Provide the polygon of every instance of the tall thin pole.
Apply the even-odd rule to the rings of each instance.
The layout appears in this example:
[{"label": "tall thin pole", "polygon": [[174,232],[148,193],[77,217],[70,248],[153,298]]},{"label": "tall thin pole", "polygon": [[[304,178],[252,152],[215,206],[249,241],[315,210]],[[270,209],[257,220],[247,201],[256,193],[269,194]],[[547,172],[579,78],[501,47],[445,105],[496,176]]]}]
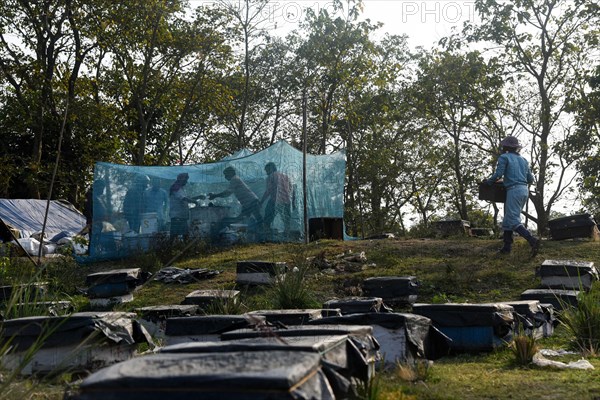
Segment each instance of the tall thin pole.
[{"label": "tall thin pole", "polygon": [[45,231],[50,207],[54,183],[56,179],[57,172],[60,159],[62,145],[68,112],[69,104],[67,100],[63,119],[60,132],[59,137],[57,152],[54,165],[52,178],[50,184],[43,222],[41,233],[39,250],[38,251],[38,266],[42,265],[41,264],[41,258],[43,251]]},{"label": "tall thin pole", "polygon": [[303,145],[302,149],[303,155],[303,206],[304,226],[304,230],[305,244],[309,243],[309,228],[308,219],[307,196],[307,167],[306,163],[307,147],[307,100],[306,85],[303,89],[302,100],[302,129]]}]

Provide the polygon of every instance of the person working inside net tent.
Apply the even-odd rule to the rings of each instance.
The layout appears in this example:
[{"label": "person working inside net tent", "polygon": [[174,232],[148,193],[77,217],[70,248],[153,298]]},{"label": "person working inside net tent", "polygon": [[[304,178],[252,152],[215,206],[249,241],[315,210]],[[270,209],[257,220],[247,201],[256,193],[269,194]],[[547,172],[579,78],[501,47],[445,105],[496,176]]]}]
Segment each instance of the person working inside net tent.
[{"label": "person working inside net tent", "polygon": [[134,184],[127,192],[124,198],[123,205],[123,214],[129,225],[129,229],[137,234],[140,232],[141,214],[143,213],[144,201],[143,199],[145,190],[150,182],[149,176],[144,175],[139,175],[134,180]]},{"label": "person working inside net tent", "polygon": [[144,193],[144,213],[156,213],[159,232],[163,230],[165,226],[165,221],[168,204],[168,195],[166,191],[160,187],[160,179],[154,176],[151,180],[151,185]]},{"label": "person working inside net tent", "polygon": [[255,221],[255,227],[262,227],[263,219],[260,210],[260,204],[257,195],[239,178],[234,167],[229,166],[224,169],[223,172],[225,178],[229,183],[228,187],[223,191],[215,194],[210,192],[208,195],[209,200],[221,197],[227,197],[233,194],[239,202],[241,206],[241,211],[238,216],[223,219],[219,230],[232,223],[238,222],[250,217],[254,217]]},{"label": "person working inside net tent", "polygon": [[85,195],[84,215],[86,218],[86,227],[88,231],[89,241],[89,247],[92,248],[92,243],[96,244],[98,240],[98,236],[102,231],[103,223],[109,219],[109,213],[105,195],[106,182],[102,179],[96,179]]},{"label": "person working inside net tent", "polygon": [[266,185],[266,189],[260,201],[261,206],[266,200],[267,202],[264,213],[264,222],[265,230],[271,231],[267,238],[272,238],[272,225],[275,219],[276,215],[280,215],[284,226],[284,237],[289,237],[291,218],[292,194],[292,186],[290,182],[289,177],[281,172],[277,171],[276,165],[272,162],[268,162],[264,168],[267,175]]},{"label": "person working inside net tent", "polygon": [[204,194],[189,198],[184,188],[187,184],[189,179],[189,173],[180,173],[177,177],[175,182],[171,185],[169,195],[171,224],[170,229],[170,235],[172,239],[181,236],[186,237],[189,233],[189,225],[190,215],[189,204],[196,204],[197,199],[205,199]]}]

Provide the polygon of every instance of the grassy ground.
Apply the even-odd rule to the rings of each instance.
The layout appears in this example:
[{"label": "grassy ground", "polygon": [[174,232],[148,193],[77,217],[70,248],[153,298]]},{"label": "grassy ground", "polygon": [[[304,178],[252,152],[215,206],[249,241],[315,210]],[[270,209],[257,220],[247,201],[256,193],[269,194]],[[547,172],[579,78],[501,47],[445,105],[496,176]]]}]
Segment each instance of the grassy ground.
[{"label": "grassy ground", "polygon": [[[240,260],[286,261],[292,265],[302,265],[308,257],[329,261],[341,259],[341,255],[365,253],[367,261],[344,271],[337,271],[333,268],[313,267],[305,282],[316,305],[332,298],[361,295],[360,284],[364,278],[375,276],[416,276],[420,282],[418,301],[423,303],[462,302],[476,303],[515,300],[524,290],[537,287],[539,283],[534,270],[546,259],[575,259],[595,262],[600,259],[600,243],[586,240],[576,241],[545,242],[539,255],[531,259],[526,241],[517,238],[514,252],[507,256],[498,256],[494,253],[500,245],[500,241],[472,238],[455,238],[446,240],[430,239],[391,239],[367,241],[321,241],[307,245],[271,244],[239,246],[225,249],[203,247],[196,250],[194,255],[180,258],[173,265],[182,268],[207,268],[223,271],[219,276],[185,285],[167,284],[150,281],[134,293],[135,301],[119,306],[122,311],[150,305],[179,304],[189,292],[200,289],[230,289],[235,287],[235,263]],[[379,376],[380,399],[600,399],[600,358],[587,358],[597,369],[590,371],[564,371],[518,366],[508,348],[490,353],[447,357],[435,361],[421,381],[413,383],[402,379],[397,370],[384,371]],[[80,266],[73,270],[67,266],[49,267],[49,279],[53,279],[53,269],[63,276],[68,272],[71,283],[64,291],[83,286],[87,274],[100,270],[137,267],[156,272],[164,264],[159,254],[142,256],[125,261]],[[10,393],[0,394],[1,398],[36,398],[61,399],[65,384],[60,383],[35,385],[29,380],[14,385]],[[241,291],[242,311],[273,308],[272,294],[261,289]],[[572,341],[565,330],[559,327],[554,337],[541,340],[539,344],[542,348],[567,349]],[[85,307],[85,298],[72,297]]]}]

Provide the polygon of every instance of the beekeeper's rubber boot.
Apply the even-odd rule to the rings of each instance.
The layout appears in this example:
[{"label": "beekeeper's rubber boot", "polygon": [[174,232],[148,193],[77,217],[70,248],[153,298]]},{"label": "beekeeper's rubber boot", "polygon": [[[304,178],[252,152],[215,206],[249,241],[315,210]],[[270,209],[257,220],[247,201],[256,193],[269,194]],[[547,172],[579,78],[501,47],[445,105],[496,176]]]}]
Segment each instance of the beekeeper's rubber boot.
[{"label": "beekeeper's rubber boot", "polygon": [[523,225],[518,225],[515,229],[516,232],[521,236],[526,239],[529,244],[531,247],[531,256],[534,257],[536,256],[539,250],[541,243],[541,241],[533,236]]},{"label": "beekeeper's rubber boot", "polygon": [[508,254],[510,253],[512,249],[513,237],[513,231],[507,230],[506,229],[503,233],[503,246],[498,252],[498,253],[503,254]]}]

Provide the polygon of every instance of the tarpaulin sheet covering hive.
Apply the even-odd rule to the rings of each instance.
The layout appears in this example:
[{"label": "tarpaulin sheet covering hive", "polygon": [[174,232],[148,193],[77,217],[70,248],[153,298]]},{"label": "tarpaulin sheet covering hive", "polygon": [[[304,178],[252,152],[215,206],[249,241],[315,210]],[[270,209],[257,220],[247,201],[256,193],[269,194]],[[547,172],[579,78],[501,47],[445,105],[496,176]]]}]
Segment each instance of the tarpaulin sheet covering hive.
[{"label": "tarpaulin sheet covering hive", "polygon": [[[273,241],[300,242],[304,240],[303,153],[281,140],[269,148],[254,154],[241,153],[210,164],[163,167],[155,166],[132,166],[98,162],[95,167],[95,182],[93,194],[93,217],[90,258],[107,258],[127,256],[153,247],[158,241],[175,237],[199,238],[218,243]],[[327,155],[306,155],[306,201],[308,218],[320,217],[343,218],[343,195],[345,172],[345,153],[341,151]],[[189,219],[173,218],[178,211],[174,208],[176,191],[181,190],[181,185],[176,184],[179,175],[188,173],[188,181],[182,188],[187,198],[196,198],[196,203],[188,203]],[[228,180],[223,172],[232,169],[251,192],[241,196],[234,186],[235,178]],[[268,163],[278,172],[286,176],[273,179],[265,167]],[[183,224],[187,231],[181,235],[173,227]],[[210,194],[222,193],[231,190],[231,195],[211,198]]]},{"label": "tarpaulin sheet covering hive", "polygon": [[26,199],[0,199],[0,241],[10,241],[13,239],[8,229],[12,229],[18,238],[28,238],[33,234],[41,231],[43,227],[46,214],[46,208],[49,207],[44,231],[46,239],[52,239],[62,232],[68,232],[72,235],[81,231],[85,226],[85,217],[74,206],[67,202],[60,200],[53,200],[48,203],[46,200]]}]

